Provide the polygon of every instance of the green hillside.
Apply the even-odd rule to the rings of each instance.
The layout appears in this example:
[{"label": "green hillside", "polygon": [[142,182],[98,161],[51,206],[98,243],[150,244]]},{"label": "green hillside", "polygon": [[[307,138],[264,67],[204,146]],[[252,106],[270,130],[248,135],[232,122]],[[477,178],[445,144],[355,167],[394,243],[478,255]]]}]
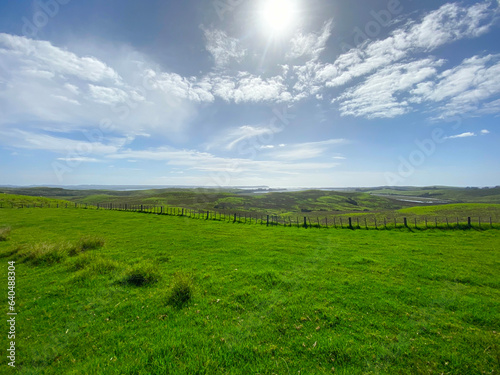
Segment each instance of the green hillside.
[{"label": "green hillside", "polygon": [[64,200],[30,196],[0,193],[0,207],[12,207],[13,204],[16,207],[31,205],[35,205],[39,206],[42,205],[46,206],[50,204],[54,206],[58,204],[63,205],[72,203]]},{"label": "green hillside", "polygon": [[500,218],[500,204],[450,204],[448,205],[414,207],[402,209],[398,211],[400,214],[407,215],[427,216],[431,217],[436,216],[446,216],[451,218],[459,216],[460,217],[468,216],[477,217],[490,218],[488,217]]}]

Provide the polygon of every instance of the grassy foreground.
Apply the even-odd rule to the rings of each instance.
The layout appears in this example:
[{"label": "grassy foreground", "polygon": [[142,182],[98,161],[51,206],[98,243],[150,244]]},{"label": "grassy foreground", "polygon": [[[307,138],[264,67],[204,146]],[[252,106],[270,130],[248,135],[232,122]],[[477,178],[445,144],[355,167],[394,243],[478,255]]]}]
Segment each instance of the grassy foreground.
[{"label": "grassy foreground", "polygon": [[[500,232],[496,229],[485,231],[437,231],[411,232],[405,229],[386,231],[344,231],[290,228],[275,228],[114,211],[43,209],[0,209],[0,228],[9,228],[0,244],[3,265],[1,274],[7,296],[7,260],[16,260],[17,332],[17,373],[28,374],[319,374],[325,373],[348,374],[497,374],[500,364],[498,331],[500,324]],[[7,370],[7,359],[3,358],[0,367]],[[8,312],[5,298],[3,311]],[[9,342],[5,333],[2,343]]]}]

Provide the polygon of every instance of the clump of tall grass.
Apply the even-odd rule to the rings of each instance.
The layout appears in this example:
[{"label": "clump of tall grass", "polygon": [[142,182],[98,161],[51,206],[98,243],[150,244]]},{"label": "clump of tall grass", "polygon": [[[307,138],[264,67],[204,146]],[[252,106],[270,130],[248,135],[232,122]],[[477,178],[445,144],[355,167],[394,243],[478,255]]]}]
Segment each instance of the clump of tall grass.
[{"label": "clump of tall grass", "polygon": [[[57,243],[47,243],[43,242],[21,246],[14,250],[14,254],[24,261],[31,262],[34,264],[51,264],[60,262],[69,256],[76,256],[84,253],[89,250],[97,249],[103,246],[105,241],[101,238],[93,236],[88,236],[86,237],[82,237],[78,242],[74,243],[68,241]],[[87,259],[80,262],[80,266],[76,265],[74,267],[79,267],[89,260]]]},{"label": "clump of tall grass", "polygon": [[75,283],[84,283],[92,279],[97,276],[105,275],[119,268],[120,264],[110,259],[109,259],[89,253],[73,258],[70,263],[69,270],[74,271],[76,275],[70,280]]},{"label": "clump of tall grass", "polygon": [[56,244],[44,243],[39,243],[33,244],[18,248],[16,251],[17,256],[25,261],[29,261],[35,264],[50,264],[57,263],[61,262],[64,258],[66,258],[69,252],[73,247],[72,243],[66,242]]},{"label": "clump of tall grass", "polygon": [[2,227],[4,228],[0,228],[0,241],[7,241],[9,237],[11,231],[11,227]]},{"label": "clump of tall grass", "polygon": [[128,268],[125,273],[125,276],[122,283],[135,286],[145,286],[153,284],[159,281],[160,277],[157,269],[154,265],[143,263],[138,264]]},{"label": "clump of tall grass", "polygon": [[105,243],[105,241],[103,238],[95,236],[84,236],[78,241],[75,246],[70,249],[69,254],[70,256],[74,256],[85,252],[89,250],[94,250],[103,247]]},{"label": "clump of tall grass", "polygon": [[114,270],[118,268],[118,263],[110,259],[107,259],[100,256],[97,256],[91,253],[87,253],[75,258],[70,264],[69,269],[72,271],[79,271],[84,269],[90,273],[95,274],[105,274]]},{"label": "clump of tall grass", "polygon": [[170,294],[167,301],[168,304],[178,308],[180,308],[186,304],[193,296],[194,290],[194,286],[193,282],[192,277],[183,273],[178,273],[174,275],[170,290]]}]

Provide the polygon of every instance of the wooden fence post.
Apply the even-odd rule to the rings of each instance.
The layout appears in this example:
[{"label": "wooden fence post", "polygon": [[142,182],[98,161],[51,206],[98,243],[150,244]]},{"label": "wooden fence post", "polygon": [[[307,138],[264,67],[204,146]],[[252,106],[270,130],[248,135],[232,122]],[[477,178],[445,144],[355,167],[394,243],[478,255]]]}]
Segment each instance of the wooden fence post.
[{"label": "wooden fence post", "polygon": [[342,229],[343,227],[342,216],[341,218],[340,216],[340,225]]},{"label": "wooden fence post", "polygon": [[404,227],[408,227],[407,220],[406,216],[405,218],[404,216]]},{"label": "wooden fence post", "polygon": [[366,216],[364,219],[365,225],[365,229],[368,229]]},{"label": "wooden fence post", "polygon": [[471,217],[468,217],[468,226],[470,229],[471,225]]},{"label": "wooden fence post", "polygon": [[353,229],[352,224],[352,218],[350,217],[348,218],[349,222],[349,228],[352,229]]},{"label": "wooden fence post", "polygon": [[304,217],[304,228],[307,228],[307,219],[308,218]]}]

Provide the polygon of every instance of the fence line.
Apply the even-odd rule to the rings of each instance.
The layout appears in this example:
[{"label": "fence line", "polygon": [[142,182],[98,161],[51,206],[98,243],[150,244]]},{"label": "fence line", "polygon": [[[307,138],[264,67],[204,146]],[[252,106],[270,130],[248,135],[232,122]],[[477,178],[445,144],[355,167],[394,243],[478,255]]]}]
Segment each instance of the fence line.
[{"label": "fence line", "polygon": [[26,208],[64,208],[105,210],[124,211],[173,216],[185,217],[195,219],[212,220],[236,223],[263,225],[270,227],[282,226],[283,227],[307,228],[360,229],[377,229],[375,230],[405,228],[418,230],[431,229],[485,229],[499,227],[497,218],[490,217],[486,219],[479,217],[468,216],[467,218],[454,217],[450,222],[450,217],[444,216],[440,217],[441,221],[438,221],[438,217],[434,217],[434,222],[430,222],[426,216],[411,216],[412,221],[407,217],[398,218],[393,216],[391,221],[389,217],[383,217],[383,225],[379,220],[381,215],[348,216],[344,215],[325,217],[321,218],[317,216],[311,223],[311,216],[304,216],[303,221],[297,216],[283,216],[270,214],[246,213],[231,213],[227,211],[215,211],[165,206],[109,203],[88,204],[74,203],[35,203],[31,204],[17,203],[12,203],[5,205],[0,201],[0,208]]}]

